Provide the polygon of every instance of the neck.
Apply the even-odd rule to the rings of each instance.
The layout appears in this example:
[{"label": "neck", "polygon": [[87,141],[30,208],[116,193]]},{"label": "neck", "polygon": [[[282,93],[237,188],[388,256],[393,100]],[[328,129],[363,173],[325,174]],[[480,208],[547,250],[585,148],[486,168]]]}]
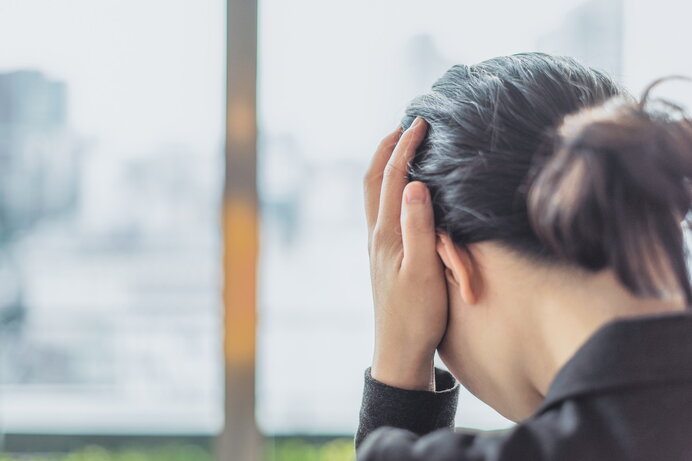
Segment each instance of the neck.
[{"label": "neck", "polygon": [[532,347],[531,358],[527,372],[527,378],[540,396],[544,397],[556,374],[584,343],[601,327],[607,323],[620,318],[684,310],[685,306],[682,298],[667,300],[637,297],[627,290],[617,279],[612,271],[605,270],[594,274],[577,276],[569,275],[554,283],[546,283],[540,293],[535,293],[533,313],[534,327],[538,327]]}]

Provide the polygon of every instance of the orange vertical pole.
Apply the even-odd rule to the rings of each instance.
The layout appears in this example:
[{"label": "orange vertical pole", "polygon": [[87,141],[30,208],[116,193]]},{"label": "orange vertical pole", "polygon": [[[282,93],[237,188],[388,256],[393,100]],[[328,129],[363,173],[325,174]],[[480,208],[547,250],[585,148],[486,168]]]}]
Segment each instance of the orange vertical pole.
[{"label": "orange vertical pole", "polygon": [[225,424],[217,444],[217,458],[221,461],[260,461],[262,441],[255,420],[256,287],[258,255],[258,206],[256,184],[257,127],[256,122],[257,28],[257,0],[227,0],[227,63],[226,138],[225,148],[226,168],[223,210],[223,270],[225,389]]}]

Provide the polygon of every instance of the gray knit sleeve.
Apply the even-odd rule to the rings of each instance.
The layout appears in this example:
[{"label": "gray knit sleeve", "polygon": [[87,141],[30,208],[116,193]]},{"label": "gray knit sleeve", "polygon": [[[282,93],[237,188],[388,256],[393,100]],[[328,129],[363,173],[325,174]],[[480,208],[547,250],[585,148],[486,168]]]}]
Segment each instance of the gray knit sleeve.
[{"label": "gray knit sleeve", "polygon": [[387,385],[372,378],[369,366],[365,371],[365,381],[358,428],[355,438],[355,445],[356,449],[369,433],[382,426],[389,426],[408,430],[420,436],[441,428],[454,428],[454,421],[457,405],[460,385],[454,377],[448,371],[435,367],[435,391],[415,390],[407,390]]}]

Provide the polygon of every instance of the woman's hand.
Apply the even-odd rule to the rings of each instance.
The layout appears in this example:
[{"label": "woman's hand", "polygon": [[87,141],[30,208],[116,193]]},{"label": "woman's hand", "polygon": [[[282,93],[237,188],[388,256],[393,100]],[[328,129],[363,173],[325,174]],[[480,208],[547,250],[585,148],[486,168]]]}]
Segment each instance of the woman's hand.
[{"label": "woman's hand", "polygon": [[433,360],[435,351],[445,332],[447,323],[447,290],[442,263],[436,251],[436,236],[432,206],[428,189],[422,182],[407,183],[407,168],[418,146],[426,135],[427,123],[420,117],[401,135],[401,127],[383,139],[379,145],[364,180],[365,203],[369,236],[368,246],[375,315],[375,347],[371,374],[374,379],[389,385],[407,389],[434,390]]}]

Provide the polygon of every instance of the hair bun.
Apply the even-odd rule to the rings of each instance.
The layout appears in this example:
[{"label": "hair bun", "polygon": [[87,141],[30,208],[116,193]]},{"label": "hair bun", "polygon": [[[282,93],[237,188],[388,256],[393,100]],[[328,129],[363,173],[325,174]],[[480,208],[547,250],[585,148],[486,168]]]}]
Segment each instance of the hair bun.
[{"label": "hair bun", "polygon": [[647,88],[640,102],[621,96],[615,97],[596,107],[586,108],[565,117],[555,133],[555,151],[534,177],[528,196],[529,219],[536,235],[560,257],[590,270],[612,267],[623,284],[636,294],[657,297],[666,297],[672,293],[679,296],[681,289],[691,298],[684,258],[684,246],[681,222],[685,219],[692,204],[692,196],[689,180],[692,175],[692,122],[678,105],[662,100],[648,101],[648,94],[658,80]]}]

